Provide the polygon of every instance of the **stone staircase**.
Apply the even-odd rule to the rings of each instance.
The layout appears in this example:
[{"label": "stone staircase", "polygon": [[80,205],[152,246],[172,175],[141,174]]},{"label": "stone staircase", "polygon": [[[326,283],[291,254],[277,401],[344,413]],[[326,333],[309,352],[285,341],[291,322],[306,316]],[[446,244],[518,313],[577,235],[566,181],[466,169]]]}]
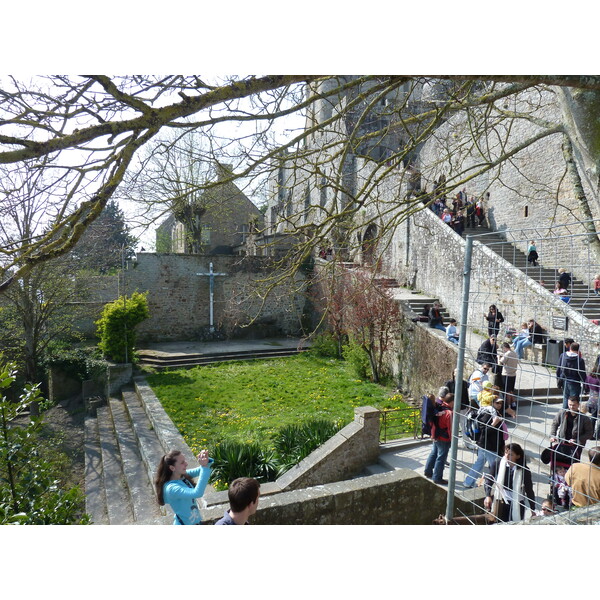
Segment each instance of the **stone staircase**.
[{"label": "stone staircase", "polygon": [[415,294],[414,298],[409,298],[406,302],[412,311],[420,316],[426,304],[431,307],[437,301],[440,305],[440,313],[443,318],[445,326],[449,321],[450,316],[446,308],[442,305],[441,301],[437,298],[429,297],[421,295],[422,294],[417,295]]},{"label": "stone staircase", "polygon": [[140,366],[152,367],[158,370],[178,368],[187,368],[197,366],[213,364],[218,362],[229,361],[263,359],[278,358],[290,356],[306,351],[308,347],[304,348],[279,348],[255,350],[237,350],[224,352],[173,354],[159,354],[152,352],[142,350],[138,352]]},{"label": "stone staircase", "polygon": [[172,524],[172,517],[164,507],[159,508],[152,482],[155,468],[164,452],[162,445],[133,387],[127,387],[122,390],[121,397],[111,397],[105,405],[96,407],[85,419],[85,478],[86,512],[91,515],[93,524]]},{"label": "stone staircase", "polygon": [[[538,264],[537,268],[532,266],[527,261],[527,255],[511,244],[500,234],[488,228],[482,227],[465,229],[465,234],[477,235],[486,234],[476,239],[486,245],[497,254],[537,282],[542,282],[549,292],[553,292],[555,284],[559,276],[558,269],[567,265]],[[572,280],[570,292],[571,298],[569,306],[576,310],[588,319],[600,319],[600,296],[596,296],[593,290],[588,287],[584,282],[576,278],[571,274]],[[542,262],[545,257],[541,256]]]},{"label": "stone staircase", "polygon": [[387,289],[394,289],[400,287],[398,280],[394,278],[384,277],[376,277],[375,282],[379,287]]}]

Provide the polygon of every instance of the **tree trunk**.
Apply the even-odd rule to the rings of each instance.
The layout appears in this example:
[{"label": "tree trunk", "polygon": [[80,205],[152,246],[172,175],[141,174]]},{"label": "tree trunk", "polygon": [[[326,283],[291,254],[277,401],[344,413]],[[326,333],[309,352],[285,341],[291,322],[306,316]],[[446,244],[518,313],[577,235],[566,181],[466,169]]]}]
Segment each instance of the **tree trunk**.
[{"label": "tree trunk", "polygon": [[593,219],[593,215],[589,205],[588,201],[574,156],[573,146],[567,134],[563,135],[563,143],[562,148],[568,172],[573,184],[577,200],[579,204],[583,218],[581,221],[583,226],[588,233],[587,238],[593,255],[596,261],[600,261],[600,242]]}]

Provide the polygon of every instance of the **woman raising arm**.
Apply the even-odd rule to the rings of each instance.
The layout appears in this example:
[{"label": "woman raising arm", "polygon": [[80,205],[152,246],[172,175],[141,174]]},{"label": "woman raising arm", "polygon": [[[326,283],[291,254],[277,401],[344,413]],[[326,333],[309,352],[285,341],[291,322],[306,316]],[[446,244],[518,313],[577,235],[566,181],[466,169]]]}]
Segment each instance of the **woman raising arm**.
[{"label": "woman raising arm", "polygon": [[[188,464],[180,450],[173,450],[162,457],[159,463],[155,480],[155,486],[159,505],[169,504],[175,514],[174,525],[195,525],[201,523],[200,512],[195,499],[202,497],[211,473],[210,465],[215,461],[209,458],[207,450],[201,451],[197,458],[200,464],[199,468],[187,470]],[[195,484],[193,477],[199,477]]]}]

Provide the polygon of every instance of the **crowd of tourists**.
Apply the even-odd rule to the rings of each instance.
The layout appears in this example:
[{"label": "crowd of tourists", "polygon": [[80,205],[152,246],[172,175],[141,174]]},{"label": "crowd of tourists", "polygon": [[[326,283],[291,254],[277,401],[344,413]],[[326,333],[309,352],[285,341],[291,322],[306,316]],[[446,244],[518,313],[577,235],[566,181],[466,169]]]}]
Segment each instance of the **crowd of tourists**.
[{"label": "crowd of tourists", "polygon": [[[520,445],[509,440],[508,420],[516,418],[518,396],[515,390],[517,372],[525,347],[546,342],[547,332],[533,319],[523,323],[519,332],[499,345],[497,340],[504,317],[494,304],[483,316],[488,328],[488,337],[479,347],[476,358],[478,366],[465,381],[457,382],[456,374],[439,389],[435,402],[438,411],[431,429],[432,447],[425,466],[425,476],[442,485],[446,484],[443,474],[451,444],[452,421],[456,388],[462,384],[461,406],[458,410],[461,420],[461,433],[464,446],[477,452],[463,483],[465,490],[480,485],[485,489],[484,507],[487,513],[479,521],[470,517],[465,521],[486,523],[534,518],[600,502],[600,446],[588,450],[589,464],[580,461],[588,440],[599,440],[598,409],[600,390],[600,355],[591,369],[587,369],[578,343],[573,338],[566,338],[556,366],[557,387],[563,391],[562,407],[553,420],[550,429],[550,446],[541,455],[541,460],[550,466],[550,492],[537,510],[531,474],[527,466],[525,452]],[[438,319],[439,306],[433,306],[428,313],[429,326],[443,330],[443,320]],[[456,322],[453,318],[445,329],[448,339],[456,334]]]},{"label": "crowd of tourists", "polygon": [[[483,226],[485,219],[485,214],[484,201],[483,197],[477,198],[473,196],[468,196],[464,188],[456,194],[449,202],[445,194],[437,194],[429,206],[431,210],[457,233],[462,236],[464,233],[465,228],[474,228],[478,226]],[[489,200],[489,191],[486,196]]]},{"label": "crowd of tourists", "polygon": [[[491,363],[483,363],[465,380],[457,383],[456,374],[440,388],[435,399],[437,413],[432,426],[432,448],[425,466],[425,476],[442,485],[447,484],[443,474],[451,444],[452,421],[454,414],[460,414],[462,439],[465,446],[476,451],[476,457],[462,484],[466,489],[483,486],[485,515],[452,520],[457,524],[518,521],[550,515],[600,502],[600,445],[588,449],[589,463],[580,463],[586,443],[599,437],[595,417],[589,414],[585,405],[595,401],[597,411],[597,392],[600,387],[600,380],[593,384],[591,400],[588,394],[584,402],[579,396],[569,396],[566,408],[561,408],[552,421],[550,432],[550,446],[541,453],[540,460],[550,465],[549,492],[538,509],[533,487],[531,471],[527,465],[526,454],[520,444],[510,441],[506,420],[512,413],[510,396],[492,381],[493,375]],[[453,412],[457,386],[462,386],[462,403],[457,412]],[[567,352],[577,353],[578,348],[575,343],[576,348]],[[443,523],[445,519],[441,518],[435,522]]]}]

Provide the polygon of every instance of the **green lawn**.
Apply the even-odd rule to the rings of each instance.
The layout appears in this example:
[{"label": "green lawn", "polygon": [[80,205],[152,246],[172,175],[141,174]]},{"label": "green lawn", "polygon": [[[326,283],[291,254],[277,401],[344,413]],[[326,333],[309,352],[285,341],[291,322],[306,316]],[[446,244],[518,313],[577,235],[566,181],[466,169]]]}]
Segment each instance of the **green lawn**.
[{"label": "green lawn", "polygon": [[393,408],[404,406],[399,396],[392,396],[392,389],[358,380],[345,361],[319,357],[305,353],[293,357],[264,360],[230,362],[184,370],[168,371],[149,375],[147,379],[163,406],[194,452],[206,447],[212,447],[224,439],[268,444],[280,427],[313,419],[341,420],[344,425],[353,420],[355,407],[370,405],[379,408]]}]

